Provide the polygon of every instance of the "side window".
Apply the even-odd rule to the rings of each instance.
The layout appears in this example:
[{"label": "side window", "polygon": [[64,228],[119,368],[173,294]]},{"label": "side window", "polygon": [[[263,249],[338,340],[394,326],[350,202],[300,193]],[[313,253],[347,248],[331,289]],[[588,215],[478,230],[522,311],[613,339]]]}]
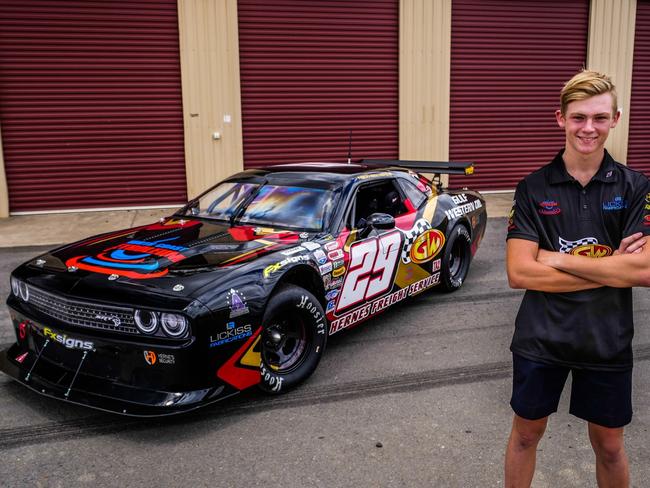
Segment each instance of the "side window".
[{"label": "side window", "polygon": [[422,205],[427,198],[425,194],[416,187],[416,185],[407,180],[401,178],[397,180],[400,187],[404,193],[410,201],[414,208],[417,209]]},{"label": "side window", "polygon": [[374,213],[384,213],[392,216],[397,217],[408,212],[403,196],[395,184],[393,180],[385,180],[368,184],[358,188],[355,197],[348,224],[353,228],[357,228],[365,226],[365,222],[370,215]]}]

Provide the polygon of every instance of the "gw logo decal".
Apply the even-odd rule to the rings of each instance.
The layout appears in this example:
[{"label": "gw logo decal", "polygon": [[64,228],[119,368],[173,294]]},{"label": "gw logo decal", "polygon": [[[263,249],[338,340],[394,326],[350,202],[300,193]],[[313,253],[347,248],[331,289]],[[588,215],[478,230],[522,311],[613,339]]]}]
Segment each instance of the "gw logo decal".
[{"label": "gw logo decal", "polygon": [[410,252],[410,257],[413,262],[418,264],[426,262],[434,258],[440,251],[443,247],[445,242],[445,237],[443,233],[436,229],[431,229],[418,236],[414,242]]}]

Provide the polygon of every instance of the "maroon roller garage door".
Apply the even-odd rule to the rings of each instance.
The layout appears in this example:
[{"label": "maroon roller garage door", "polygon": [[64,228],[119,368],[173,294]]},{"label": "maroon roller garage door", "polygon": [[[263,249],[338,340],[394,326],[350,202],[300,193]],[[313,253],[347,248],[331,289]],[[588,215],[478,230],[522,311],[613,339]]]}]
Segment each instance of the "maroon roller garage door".
[{"label": "maroon roller garage door", "polygon": [[[453,0],[452,5],[451,99],[450,116],[450,156],[452,160],[476,162],[476,173],[471,179],[471,187],[487,190],[513,189],[520,178],[549,161],[563,144],[565,138],[555,122],[554,111],[559,107],[559,94],[564,82],[585,65],[587,45],[589,2],[569,0],[526,1],[514,0]],[[451,183],[456,186],[467,185],[470,180],[454,177]]]},{"label": "maroon roller garage door", "polygon": [[261,166],[276,163],[311,161],[345,161],[348,153],[349,135],[352,130],[352,158],[396,158],[398,154],[398,57],[399,5],[397,0],[337,1],[319,0],[240,0],[238,4],[244,155],[245,167]]},{"label": "maroon roller garage door", "polygon": [[637,4],[637,15],[635,35],[634,57],[630,112],[629,110],[630,123],[628,149],[628,165],[632,168],[645,172],[650,177],[650,1],[644,0],[639,0]]},{"label": "maroon roller garage door", "polygon": [[176,0],[101,1],[41,0],[3,0],[0,4],[0,118],[11,212],[59,209],[147,206],[180,203],[186,198],[177,13]]}]

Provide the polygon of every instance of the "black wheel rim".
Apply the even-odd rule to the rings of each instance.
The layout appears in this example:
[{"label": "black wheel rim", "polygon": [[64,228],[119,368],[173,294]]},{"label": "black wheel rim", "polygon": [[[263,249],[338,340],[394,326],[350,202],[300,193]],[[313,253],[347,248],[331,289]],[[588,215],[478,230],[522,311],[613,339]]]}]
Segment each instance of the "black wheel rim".
[{"label": "black wheel rim", "polygon": [[274,320],[264,329],[262,337],[262,359],[269,368],[276,373],[281,374],[285,374],[289,373],[298,367],[303,361],[307,347],[307,334],[304,322],[298,317],[284,318]]}]

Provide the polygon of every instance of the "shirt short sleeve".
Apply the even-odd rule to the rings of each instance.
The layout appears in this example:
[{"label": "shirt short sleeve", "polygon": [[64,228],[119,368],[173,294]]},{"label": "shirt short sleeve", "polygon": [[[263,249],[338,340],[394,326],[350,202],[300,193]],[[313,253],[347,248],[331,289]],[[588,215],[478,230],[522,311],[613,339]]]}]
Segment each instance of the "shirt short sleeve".
[{"label": "shirt short sleeve", "polygon": [[527,186],[526,181],[522,179],[517,186],[512,208],[509,215],[508,222],[508,230],[506,239],[517,238],[539,242],[539,232],[535,223],[535,209],[531,202]]},{"label": "shirt short sleeve", "polygon": [[624,227],[623,238],[637,232],[641,232],[646,235],[650,235],[650,180],[644,175],[639,175],[638,182],[635,189],[633,199],[629,203],[628,211],[626,215]]}]

